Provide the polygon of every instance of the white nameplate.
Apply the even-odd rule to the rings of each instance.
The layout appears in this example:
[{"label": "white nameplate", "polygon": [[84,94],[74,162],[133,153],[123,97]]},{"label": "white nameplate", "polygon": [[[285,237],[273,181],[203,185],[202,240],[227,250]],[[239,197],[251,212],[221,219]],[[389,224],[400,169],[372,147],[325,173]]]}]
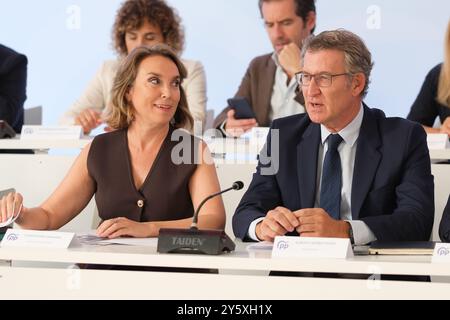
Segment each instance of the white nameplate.
[{"label": "white nameplate", "polygon": [[313,238],[289,236],[284,236],[282,237],[276,237],[272,251],[272,257],[283,258],[324,258],[345,259],[353,256],[351,244],[349,239],[335,238]]},{"label": "white nameplate", "polygon": [[257,146],[257,152],[259,153],[264,146],[267,140],[267,137],[270,131],[270,127],[255,127],[251,129],[250,143]]},{"label": "white nameplate", "polygon": [[21,133],[21,140],[77,140],[81,138],[82,134],[82,126],[41,126],[23,125]]},{"label": "white nameplate", "polygon": [[255,127],[251,129],[251,135],[250,139],[257,140],[261,140],[266,141],[268,135],[270,131],[270,128],[268,127]]},{"label": "white nameplate", "polygon": [[1,247],[11,247],[46,248],[52,248],[67,249],[74,238],[74,233],[57,232],[49,231],[37,231],[17,229],[8,229],[1,243]]},{"label": "white nameplate", "polygon": [[427,136],[427,140],[428,148],[431,149],[438,150],[445,149],[450,147],[449,143],[449,139],[447,134],[428,134]]},{"label": "white nameplate", "polygon": [[442,263],[450,263],[450,244],[448,243],[436,243],[435,248],[433,253],[432,262],[435,263],[435,262]]}]

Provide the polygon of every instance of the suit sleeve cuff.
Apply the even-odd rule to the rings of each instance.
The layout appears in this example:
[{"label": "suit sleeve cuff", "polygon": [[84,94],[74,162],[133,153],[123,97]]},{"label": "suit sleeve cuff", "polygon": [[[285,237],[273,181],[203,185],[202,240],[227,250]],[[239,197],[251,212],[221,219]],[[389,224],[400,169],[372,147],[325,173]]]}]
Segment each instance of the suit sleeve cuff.
[{"label": "suit sleeve cuff", "polygon": [[247,236],[251,239],[255,241],[262,241],[260,240],[259,240],[256,234],[256,227],[258,223],[264,220],[264,218],[262,217],[255,220],[251,223],[249,227]]},{"label": "suit sleeve cuff", "polygon": [[377,239],[374,234],[371,230],[367,225],[367,224],[362,221],[358,220],[350,221],[346,220],[346,222],[350,223],[352,228],[354,240],[354,244],[357,245],[365,245],[377,240]]}]

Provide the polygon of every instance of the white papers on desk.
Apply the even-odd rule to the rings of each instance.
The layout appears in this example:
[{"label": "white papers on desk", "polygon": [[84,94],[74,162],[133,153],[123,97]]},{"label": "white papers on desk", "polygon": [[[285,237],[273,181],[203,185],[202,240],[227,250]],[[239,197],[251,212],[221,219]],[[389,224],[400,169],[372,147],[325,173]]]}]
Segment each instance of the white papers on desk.
[{"label": "white papers on desk", "polygon": [[264,241],[262,242],[254,243],[247,246],[247,251],[272,251],[273,247],[273,243],[272,242]]},{"label": "white papers on desk", "polygon": [[89,233],[87,234],[77,234],[76,237],[77,242],[83,245],[101,245],[101,242],[108,239],[104,238],[102,238],[97,236],[93,233]]},{"label": "white papers on desk", "polygon": [[102,244],[116,244],[120,245],[137,246],[144,246],[155,247],[157,246],[158,238],[118,238],[116,239],[110,239],[101,241]]},{"label": "white papers on desk", "polygon": [[92,233],[86,234],[77,234],[77,238],[80,243],[84,245],[118,245],[139,246],[143,246],[156,247],[158,239],[156,238],[123,238],[111,239],[103,238],[99,237]]}]

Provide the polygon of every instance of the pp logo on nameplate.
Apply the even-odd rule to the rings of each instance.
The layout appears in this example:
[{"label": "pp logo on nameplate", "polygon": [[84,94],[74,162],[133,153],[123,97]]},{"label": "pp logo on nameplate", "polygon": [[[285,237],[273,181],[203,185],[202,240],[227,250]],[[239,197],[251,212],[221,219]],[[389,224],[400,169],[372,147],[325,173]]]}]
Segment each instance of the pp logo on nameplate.
[{"label": "pp logo on nameplate", "polygon": [[290,247],[289,246],[288,242],[284,241],[279,241],[277,245],[277,248],[280,250],[286,250]]},{"label": "pp logo on nameplate", "polygon": [[34,129],[29,127],[27,129],[26,127],[23,131],[23,134],[27,135],[31,135],[34,134]]},{"label": "pp logo on nameplate", "polygon": [[7,240],[10,241],[15,241],[19,240],[19,239],[18,235],[13,233],[13,234],[8,235]]},{"label": "pp logo on nameplate", "polygon": [[442,247],[438,249],[438,255],[441,256],[448,256],[450,254],[450,250],[448,248]]},{"label": "pp logo on nameplate", "polygon": [[435,248],[433,253],[432,262],[435,263],[450,263],[450,244],[446,243],[436,243]]}]

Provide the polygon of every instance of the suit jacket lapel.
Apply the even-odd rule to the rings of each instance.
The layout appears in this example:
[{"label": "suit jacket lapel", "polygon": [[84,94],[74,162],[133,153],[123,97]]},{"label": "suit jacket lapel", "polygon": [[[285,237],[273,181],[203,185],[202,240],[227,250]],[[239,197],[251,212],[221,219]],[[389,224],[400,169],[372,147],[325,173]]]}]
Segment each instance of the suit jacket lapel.
[{"label": "suit jacket lapel", "polygon": [[378,149],[381,145],[381,142],[376,121],[370,109],[364,106],[364,116],[357,143],[357,148],[355,158],[355,162],[353,176],[351,202],[352,218],[355,220],[359,219],[361,208],[371,186],[381,159],[381,154]]},{"label": "suit jacket lapel", "polygon": [[320,125],[311,123],[304,133],[300,142],[297,146],[298,181],[300,193],[300,198],[301,208],[312,208],[314,207],[317,176],[317,162],[319,145],[321,136],[320,131]]}]

